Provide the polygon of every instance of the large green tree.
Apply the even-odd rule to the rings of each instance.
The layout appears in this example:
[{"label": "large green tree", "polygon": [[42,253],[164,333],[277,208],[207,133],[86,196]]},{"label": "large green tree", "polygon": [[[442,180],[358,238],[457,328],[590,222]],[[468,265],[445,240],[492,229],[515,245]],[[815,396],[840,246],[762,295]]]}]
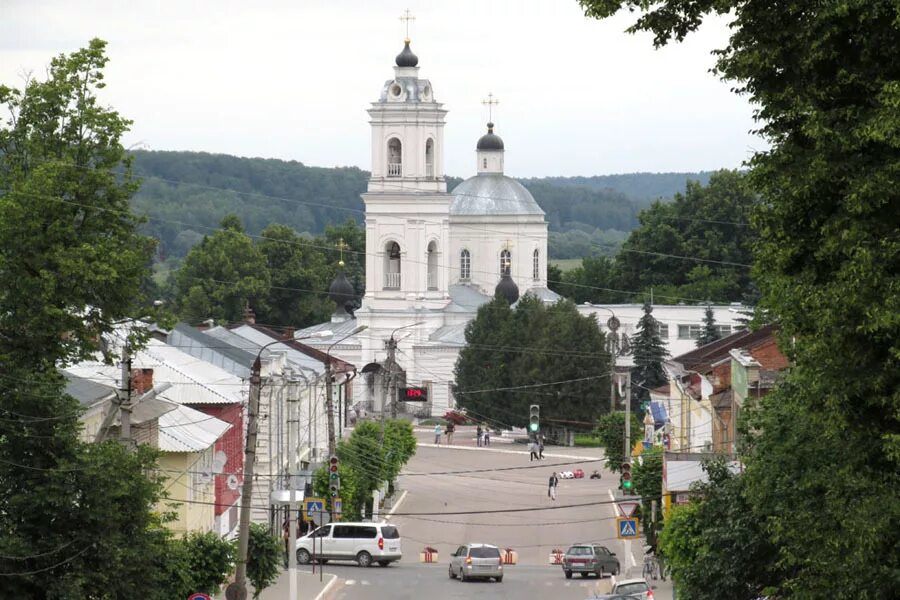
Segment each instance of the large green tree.
[{"label": "large green tree", "polygon": [[500,426],[523,426],[527,423],[530,403],[541,405],[541,426],[589,430],[599,414],[607,409],[609,404],[608,353],[604,346],[604,338],[594,319],[579,314],[574,304],[565,300],[549,306],[534,296],[527,294],[518,300],[515,309],[511,309],[504,299],[498,298],[480,308],[476,317],[466,328],[467,346],[461,351],[455,367],[455,394],[460,406],[467,408],[475,418],[488,420]]},{"label": "large green tree", "polygon": [[635,335],[631,338],[634,366],[631,372],[631,393],[632,410],[637,414],[642,403],[649,400],[651,390],[664,384],[668,381],[662,363],[669,354],[659,332],[659,323],[652,315],[652,308],[651,304],[644,304],[644,314],[637,323]]},{"label": "large green tree", "polygon": [[138,219],[129,211],[129,199],[137,187],[120,140],[131,123],[100,103],[96,93],[104,86],[105,42],[93,39],[87,48],[52,59],[45,80],[27,80],[23,91],[0,85],[0,99],[11,115],[0,124],[0,364],[4,365],[0,385],[0,571],[4,596],[26,598],[172,597],[170,583],[179,580],[180,566],[170,559],[170,538],[155,507],[163,490],[155,474],[155,452],[145,446],[129,453],[119,443],[83,444],[78,440],[80,404],[64,392],[65,383],[56,368],[100,351],[100,341],[121,319],[148,315],[140,290],[153,248],[152,241],[137,234]]},{"label": "large green tree", "polygon": [[[641,12],[632,30],[652,32],[656,46],[686,37],[710,14],[731,14],[731,36],[727,47],[717,52],[716,71],[757,107],[758,132],[772,147],[751,158],[749,179],[762,199],[754,211],[756,281],[768,316],[779,323],[779,331],[794,366],[780,388],[764,399],[747,432],[747,495],[754,511],[765,519],[766,530],[777,550],[771,554],[785,574],[774,591],[778,596],[891,598],[900,595],[900,527],[900,504],[896,500],[900,482],[900,256],[900,65],[895,56],[900,43],[897,6],[894,0],[824,0],[820,2],[771,3],[760,0],[580,0],[590,16],[606,17],[625,7]],[[717,552],[722,560],[732,560],[725,547]]]}]

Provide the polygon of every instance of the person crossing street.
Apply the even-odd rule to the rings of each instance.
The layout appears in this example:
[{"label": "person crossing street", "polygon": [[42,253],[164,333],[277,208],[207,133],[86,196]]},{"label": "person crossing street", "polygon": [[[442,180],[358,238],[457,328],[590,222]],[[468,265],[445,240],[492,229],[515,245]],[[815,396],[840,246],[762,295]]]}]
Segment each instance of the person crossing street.
[{"label": "person crossing street", "polygon": [[555,502],[556,498],[557,486],[559,481],[556,473],[554,471],[549,479],[548,490],[548,497]]}]

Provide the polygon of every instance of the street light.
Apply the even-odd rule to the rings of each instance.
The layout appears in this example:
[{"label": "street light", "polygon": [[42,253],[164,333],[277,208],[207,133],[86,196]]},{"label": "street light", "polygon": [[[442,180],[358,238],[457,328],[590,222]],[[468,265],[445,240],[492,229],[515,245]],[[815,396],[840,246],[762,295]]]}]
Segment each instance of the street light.
[{"label": "street light", "polygon": [[[226,600],[245,600],[247,596],[246,577],[247,558],[249,541],[249,530],[256,443],[258,429],[257,416],[259,409],[261,378],[261,355],[268,347],[287,341],[279,339],[265,344],[260,348],[251,368],[248,408],[248,421],[244,460],[244,477],[242,489],[238,542],[238,556],[235,580],[226,590]],[[291,580],[292,600],[296,597],[295,581],[296,557],[292,549],[295,544],[296,532],[291,517],[294,513],[294,494],[292,489],[289,511],[289,531],[290,540],[289,565],[291,569]],[[323,330],[294,340],[307,339],[317,337],[328,337],[333,335],[331,331]]]},{"label": "street light", "polygon": [[[425,323],[421,321],[395,328],[391,333],[390,337],[387,343],[388,356],[386,362],[388,369],[388,393],[391,405],[391,418],[397,418],[397,405],[396,390],[394,386],[393,374],[395,362],[395,352],[397,347],[397,343],[394,338],[395,333],[403,329],[411,328]],[[384,425],[384,408],[382,404],[381,416],[382,418],[382,432]]]},{"label": "street light", "polygon": [[365,325],[361,325],[331,344],[326,351],[325,364],[326,394],[326,405],[328,432],[329,455],[334,455],[336,451],[335,429],[333,412],[332,383],[331,351],[334,346],[348,338],[359,333],[368,327]]},{"label": "street light", "polygon": [[[608,311],[611,315],[607,322],[607,326],[610,332],[609,339],[610,361],[610,413],[615,411],[616,404],[615,400],[616,396],[616,386],[615,382],[616,364],[616,359],[619,354],[618,340],[618,336],[617,332],[621,324],[619,320],[612,309],[606,307],[591,305],[594,308]],[[626,402],[630,400],[626,399]]]}]

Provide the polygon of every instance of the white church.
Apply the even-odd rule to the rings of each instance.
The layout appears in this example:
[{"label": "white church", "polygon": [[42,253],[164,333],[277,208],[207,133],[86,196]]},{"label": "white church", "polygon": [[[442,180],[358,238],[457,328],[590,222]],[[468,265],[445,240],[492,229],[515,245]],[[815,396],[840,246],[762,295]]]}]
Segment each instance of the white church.
[{"label": "white church", "polygon": [[378,99],[369,109],[372,137],[372,163],[367,192],[362,195],[365,206],[366,250],[366,290],[360,308],[351,316],[342,308],[354,291],[342,275],[332,284],[331,295],[339,307],[331,321],[295,332],[298,339],[329,329],[334,335],[303,341],[357,366],[363,372],[353,381],[352,402],[363,402],[369,410],[382,411],[385,391],[379,367],[387,357],[387,339],[397,340],[395,376],[407,385],[428,388],[427,405],[410,404],[400,408],[421,414],[442,415],[455,404],[451,393],[452,372],[460,349],[465,345],[464,329],[480,307],[500,292],[512,302],[527,292],[553,303],[560,297],[548,289],[546,280],[548,226],[543,212],[527,189],[515,180],[504,175],[504,142],[493,130],[493,122],[476,144],[476,174],[448,193],[444,171],[444,129],[447,110],[437,101],[431,81],[419,77],[418,59],[407,41],[397,58],[393,77],[384,84]]},{"label": "white church", "polygon": [[[443,169],[445,110],[437,100],[430,81],[419,77],[418,60],[408,41],[396,60],[393,77],[384,84],[378,99],[369,109],[372,136],[372,163],[367,192],[362,195],[365,206],[366,248],[366,290],[359,309],[351,315],[343,307],[355,298],[352,286],[342,273],[331,285],[330,295],[339,307],[330,321],[295,332],[296,339],[356,366],[360,373],[352,382],[351,404],[360,403],[369,411],[389,410],[383,369],[389,340],[397,341],[394,372],[399,384],[428,389],[428,403],[400,405],[402,411],[439,417],[456,404],[451,391],[454,364],[465,343],[464,330],[479,308],[499,293],[513,303],[526,292],[552,303],[561,298],[547,287],[548,227],[544,213],[527,189],[504,173],[504,144],[491,122],[476,144],[476,173],[448,193]],[[665,305],[653,307],[671,357],[693,350],[702,322],[705,306]],[[620,321],[619,335],[631,336],[642,313],[642,304],[606,305],[579,305],[581,314],[595,314],[601,329],[605,330],[610,315]],[[740,328],[741,305],[712,306],[719,331],[724,336]],[[631,366],[631,356],[617,356],[617,366]],[[328,332],[329,336],[305,339]]]}]

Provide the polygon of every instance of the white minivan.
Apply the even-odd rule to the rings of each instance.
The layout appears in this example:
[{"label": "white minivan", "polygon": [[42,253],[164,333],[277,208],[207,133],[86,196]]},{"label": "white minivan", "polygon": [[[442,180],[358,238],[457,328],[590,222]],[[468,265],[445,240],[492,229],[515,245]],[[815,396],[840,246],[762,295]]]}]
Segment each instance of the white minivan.
[{"label": "white minivan", "polygon": [[339,522],[323,526],[298,539],[296,546],[297,560],[299,564],[307,564],[313,561],[324,563],[330,560],[341,560],[354,561],[363,567],[369,567],[374,562],[382,566],[401,559],[401,541],[398,529],[394,525],[383,523],[360,522],[350,523]]}]

